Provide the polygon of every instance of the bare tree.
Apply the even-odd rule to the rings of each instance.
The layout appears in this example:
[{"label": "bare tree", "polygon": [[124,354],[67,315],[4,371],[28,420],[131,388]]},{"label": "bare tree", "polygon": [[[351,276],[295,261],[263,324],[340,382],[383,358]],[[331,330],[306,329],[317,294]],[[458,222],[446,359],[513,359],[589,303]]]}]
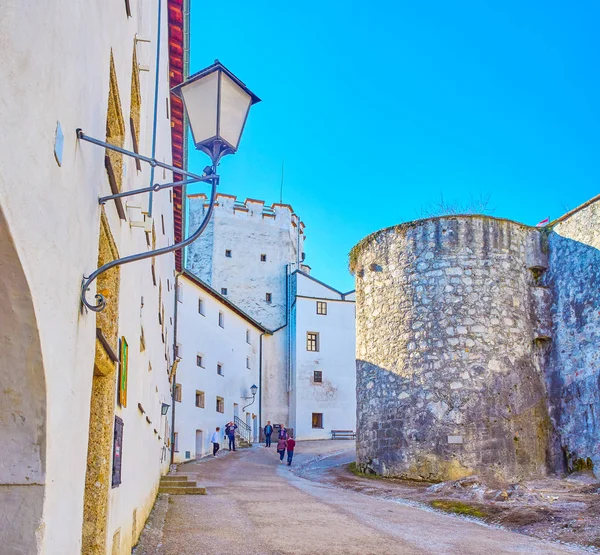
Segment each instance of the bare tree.
[{"label": "bare tree", "polygon": [[493,213],[494,209],[490,207],[490,203],[491,193],[477,197],[471,197],[468,201],[464,202],[456,200],[447,201],[441,193],[439,201],[433,201],[421,207],[419,214],[419,218],[426,218],[456,215],[472,215],[476,214],[489,215]]}]

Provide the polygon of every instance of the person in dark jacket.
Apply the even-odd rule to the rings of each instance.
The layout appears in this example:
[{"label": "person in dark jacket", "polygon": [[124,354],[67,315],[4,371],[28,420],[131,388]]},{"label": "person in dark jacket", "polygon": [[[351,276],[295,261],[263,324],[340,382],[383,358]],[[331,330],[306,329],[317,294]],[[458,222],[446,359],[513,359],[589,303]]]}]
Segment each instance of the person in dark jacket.
[{"label": "person in dark jacket", "polygon": [[278,439],[287,439],[288,435],[288,434],[287,430],[283,424],[282,425],[281,423],[280,428],[278,435]]},{"label": "person in dark jacket", "polygon": [[268,421],[266,426],[264,427],[265,441],[266,439],[265,447],[270,447],[271,445],[271,436],[273,432],[273,426],[272,426],[270,421]]},{"label": "person in dark jacket", "polygon": [[238,426],[233,422],[229,422],[226,427],[225,432],[225,433],[228,438],[229,442],[229,451],[234,450],[232,451],[236,451],[235,444],[235,430],[236,430]]},{"label": "person in dark jacket", "polygon": [[287,440],[282,438],[278,440],[277,447],[277,451],[279,455],[280,459],[280,463],[283,463],[284,455],[285,455],[285,451],[287,447]]},{"label": "person in dark jacket", "polygon": [[291,434],[287,441],[287,465],[291,467],[292,460],[294,453],[295,444],[296,444],[295,440],[294,440],[292,435]]}]

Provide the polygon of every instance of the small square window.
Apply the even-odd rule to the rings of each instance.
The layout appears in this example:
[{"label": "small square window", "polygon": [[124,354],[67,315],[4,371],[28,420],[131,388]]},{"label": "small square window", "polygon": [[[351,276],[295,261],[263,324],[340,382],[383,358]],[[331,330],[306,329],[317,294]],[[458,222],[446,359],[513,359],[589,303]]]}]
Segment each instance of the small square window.
[{"label": "small square window", "polygon": [[266,262],[267,258],[267,255],[265,254],[261,254],[260,256],[261,262]]},{"label": "small square window", "polygon": [[216,411],[220,413],[224,413],[224,399],[221,397],[216,397]]},{"label": "small square window", "polygon": [[204,392],[196,390],[196,399],[195,403],[196,407],[200,408],[204,408],[205,406],[205,396]]},{"label": "small square window", "polygon": [[322,383],[322,371],[320,371],[316,370],[315,372],[314,370],[314,382],[317,383]]},{"label": "small square window", "polygon": [[246,330],[246,342],[247,344],[251,344],[251,341],[250,330]]},{"label": "small square window", "polygon": [[316,301],[316,313],[319,315],[326,315],[327,313],[327,302]]},{"label": "small square window", "polygon": [[224,328],[224,314],[221,312],[219,312],[218,319],[218,325],[222,328]]},{"label": "small square window", "polygon": [[182,393],[182,389],[181,384],[176,384],[175,387],[174,393],[174,397],[175,401],[180,402],[181,402]]},{"label": "small square window", "polygon": [[312,413],[312,428],[317,428],[322,429],[323,427],[323,414],[321,413]]},{"label": "small square window", "polygon": [[217,365],[217,374],[223,376],[224,376],[223,365],[219,363]]},{"label": "small square window", "polygon": [[200,367],[204,368],[204,363],[203,356],[201,355],[197,355],[197,366]]},{"label": "small square window", "polygon": [[250,358],[248,357],[246,357],[246,368],[249,369],[250,369]]},{"label": "small square window", "polygon": [[267,303],[271,303],[272,301],[272,294],[270,293],[266,293],[266,301]]},{"label": "small square window", "polygon": [[315,352],[319,351],[319,333],[313,332],[307,332],[306,341],[306,350]]},{"label": "small square window", "polygon": [[198,313],[202,315],[205,315],[204,306],[204,300],[200,298],[198,301]]},{"label": "small square window", "polygon": [[227,295],[227,288],[221,288],[221,294],[225,296]]},{"label": "small square window", "polygon": [[233,257],[232,256],[232,251],[230,250],[225,250],[225,256],[229,258]]}]

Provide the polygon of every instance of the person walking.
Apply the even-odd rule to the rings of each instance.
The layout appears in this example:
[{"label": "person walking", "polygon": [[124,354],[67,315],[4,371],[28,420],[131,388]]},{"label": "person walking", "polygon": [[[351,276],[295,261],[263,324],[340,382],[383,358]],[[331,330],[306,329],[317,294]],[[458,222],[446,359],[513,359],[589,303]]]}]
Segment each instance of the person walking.
[{"label": "person walking", "polygon": [[265,447],[270,447],[271,445],[271,436],[273,432],[273,426],[272,426],[270,421],[268,421],[266,426],[264,428],[265,440]]},{"label": "person walking", "polygon": [[287,430],[283,424],[280,424],[280,429],[278,435],[278,439],[287,439],[288,435],[288,434]]},{"label": "person walking", "polygon": [[292,460],[294,453],[295,444],[296,444],[295,440],[294,440],[292,435],[291,434],[288,440],[287,438],[287,465],[291,467]]},{"label": "person walking", "polygon": [[211,442],[213,445],[213,456],[217,456],[216,455],[220,448],[219,437],[220,427],[216,427],[216,429],[213,433],[211,437]]},{"label": "person walking", "polygon": [[279,455],[280,459],[280,463],[283,463],[283,461],[285,453],[287,446],[287,440],[283,438],[279,438],[277,445],[277,451]]}]

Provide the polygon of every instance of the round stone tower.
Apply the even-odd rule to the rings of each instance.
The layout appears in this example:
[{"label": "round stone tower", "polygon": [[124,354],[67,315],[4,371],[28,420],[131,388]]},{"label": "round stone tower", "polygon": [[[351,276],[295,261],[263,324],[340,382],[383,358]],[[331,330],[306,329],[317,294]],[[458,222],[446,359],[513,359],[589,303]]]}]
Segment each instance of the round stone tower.
[{"label": "round stone tower", "polygon": [[548,266],[541,231],[514,222],[483,216],[451,216],[415,221],[376,232],[359,243],[351,253],[351,267],[356,276],[357,374],[357,462],[360,469],[383,475],[425,480],[447,480],[477,473],[487,474],[506,481],[545,473],[550,424],[542,369],[545,346],[550,338],[548,293],[538,279]]}]

